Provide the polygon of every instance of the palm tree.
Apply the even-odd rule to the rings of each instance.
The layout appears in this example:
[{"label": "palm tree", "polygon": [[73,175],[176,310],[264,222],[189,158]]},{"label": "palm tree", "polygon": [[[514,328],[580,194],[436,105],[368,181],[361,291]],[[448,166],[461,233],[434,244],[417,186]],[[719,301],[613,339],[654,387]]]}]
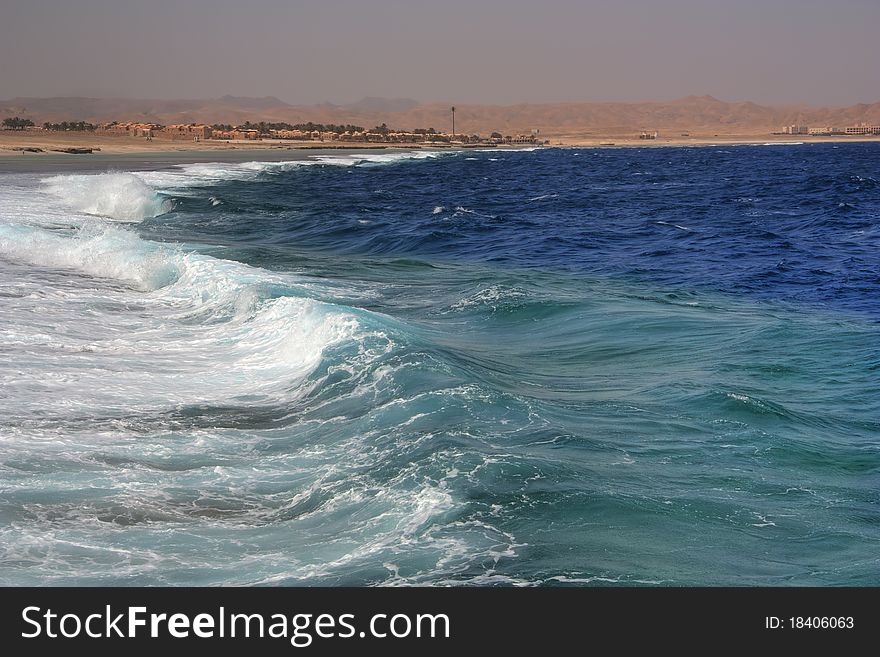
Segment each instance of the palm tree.
[{"label": "palm tree", "polygon": [[28,127],[32,127],[35,125],[33,121],[29,119],[24,119],[17,117],[7,118],[3,120],[3,125],[11,129],[16,130],[22,130]]}]

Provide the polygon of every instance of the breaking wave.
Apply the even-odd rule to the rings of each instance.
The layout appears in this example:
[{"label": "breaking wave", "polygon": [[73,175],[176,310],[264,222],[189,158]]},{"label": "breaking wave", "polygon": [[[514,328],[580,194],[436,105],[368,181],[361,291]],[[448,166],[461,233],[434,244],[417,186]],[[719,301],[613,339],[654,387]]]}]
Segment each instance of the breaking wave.
[{"label": "breaking wave", "polygon": [[49,178],[45,181],[47,190],[65,205],[78,212],[123,222],[137,222],[166,213],[171,209],[171,200],[161,195],[136,175],[128,173],[106,173],[93,175],[63,175]]}]

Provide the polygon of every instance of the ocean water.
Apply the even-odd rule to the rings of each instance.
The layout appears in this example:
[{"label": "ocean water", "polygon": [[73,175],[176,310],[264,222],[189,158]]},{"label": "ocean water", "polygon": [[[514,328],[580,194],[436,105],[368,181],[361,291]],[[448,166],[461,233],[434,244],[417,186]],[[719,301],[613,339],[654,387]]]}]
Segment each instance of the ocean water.
[{"label": "ocean water", "polygon": [[880,585],[880,144],[788,146],[324,154],[293,161],[181,164],[160,170],[0,173],[0,585]]}]

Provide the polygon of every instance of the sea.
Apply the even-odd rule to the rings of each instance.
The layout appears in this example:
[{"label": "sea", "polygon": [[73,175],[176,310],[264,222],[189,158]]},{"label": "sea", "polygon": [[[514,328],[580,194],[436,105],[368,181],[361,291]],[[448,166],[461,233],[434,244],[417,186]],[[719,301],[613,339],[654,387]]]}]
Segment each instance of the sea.
[{"label": "sea", "polygon": [[86,165],[0,172],[0,585],[256,585],[651,586],[880,585],[880,143],[701,146],[696,147],[288,153],[287,160],[101,164],[100,156],[66,156]]}]

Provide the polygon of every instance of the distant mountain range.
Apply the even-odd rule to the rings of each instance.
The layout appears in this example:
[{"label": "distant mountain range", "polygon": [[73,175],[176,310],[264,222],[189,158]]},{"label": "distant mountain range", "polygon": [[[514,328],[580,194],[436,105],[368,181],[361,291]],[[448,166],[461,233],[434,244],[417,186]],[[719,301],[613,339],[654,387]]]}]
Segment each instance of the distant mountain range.
[{"label": "distant mountain range", "polygon": [[[726,102],[710,96],[690,96],[667,102],[622,103],[618,102],[499,105],[456,104],[456,127],[459,132],[484,133],[497,130],[506,134],[526,132],[535,128],[547,136],[629,133],[640,130],[711,132],[738,134],[770,131],[791,123],[839,127],[865,122],[880,125],[880,103],[862,104],[845,107],[813,107],[804,105],[764,106],[749,102]],[[441,131],[450,129],[450,103],[420,103],[416,100],[368,97],[350,104],[291,105],[271,96],[255,98],[226,95],[215,99],[173,100],[67,97],[45,98],[15,98],[0,102],[0,117],[16,115],[31,119],[40,124],[45,121],[82,120],[93,122],[117,121],[137,121],[163,123],[236,123],[267,121],[334,123],[349,123],[370,127],[383,123],[396,128],[433,127]]]}]

